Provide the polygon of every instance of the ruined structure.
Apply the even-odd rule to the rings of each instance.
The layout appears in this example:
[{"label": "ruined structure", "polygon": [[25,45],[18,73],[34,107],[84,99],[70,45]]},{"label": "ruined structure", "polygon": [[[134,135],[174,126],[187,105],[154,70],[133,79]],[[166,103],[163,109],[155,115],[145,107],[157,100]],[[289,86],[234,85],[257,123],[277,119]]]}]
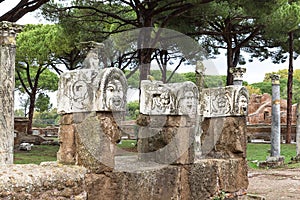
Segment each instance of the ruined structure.
[{"label": "ruined structure", "polygon": [[0,145],[0,164],[13,164],[13,156],[14,134],[14,97],[13,93],[15,84],[14,78],[15,72],[15,51],[16,43],[15,38],[17,33],[21,27],[13,23],[7,22],[0,22],[0,136],[1,140]]},{"label": "ruined structure", "polygon": [[164,84],[159,81],[141,81],[141,91],[140,110],[141,114],[138,120],[138,124],[140,127],[138,137],[138,146],[139,158],[144,161],[154,161],[158,163],[175,164],[189,164],[194,162],[195,150],[194,144],[195,136],[195,127],[197,110],[198,94],[198,90],[195,84],[191,82],[168,84]]},{"label": "ruined structure", "polygon": [[90,169],[94,172],[112,171],[114,167],[114,155],[116,142],[120,140],[121,134],[116,121],[121,114],[125,110],[126,100],[127,82],[122,71],[117,68],[108,68],[104,69],[82,69],[65,73],[61,75],[58,94],[58,113],[62,114],[59,136],[61,145],[58,154],[58,161],[62,163],[82,165]]},{"label": "ruined structure", "polygon": [[[248,123],[252,125],[257,125],[262,124],[269,125],[271,124],[272,108],[272,102],[271,95],[266,93],[265,94],[259,95],[253,94],[250,96],[249,103],[249,113],[247,119]],[[287,101],[283,99],[280,99],[280,118],[281,124],[286,124],[286,119]],[[292,124],[296,125],[296,105],[295,103],[292,107]]]},{"label": "ruined structure", "polygon": [[[7,175],[5,167],[1,169],[4,173],[0,183],[0,198],[19,199],[99,199],[103,200],[126,199],[147,199],[151,200],[170,199],[215,199],[219,198],[232,199],[237,199],[245,194],[248,185],[246,155],[246,139],[245,134],[248,97],[247,91],[240,85],[229,86],[224,88],[211,88],[203,91],[190,82],[166,84],[156,81],[143,81],[141,87],[140,115],[137,121],[138,126],[138,154],[131,156],[115,156],[116,144],[120,138],[120,122],[125,111],[127,83],[124,75],[121,70],[114,68],[97,69],[98,61],[94,57],[96,61],[82,69],[62,74],[59,85],[58,100],[58,111],[61,115],[59,135],[60,149],[57,155],[58,162],[52,163],[45,163],[41,166],[31,165],[21,166],[15,165],[8,168],[14,171],[15,176]],[[199,90],[203,96],[199,99]]]}]

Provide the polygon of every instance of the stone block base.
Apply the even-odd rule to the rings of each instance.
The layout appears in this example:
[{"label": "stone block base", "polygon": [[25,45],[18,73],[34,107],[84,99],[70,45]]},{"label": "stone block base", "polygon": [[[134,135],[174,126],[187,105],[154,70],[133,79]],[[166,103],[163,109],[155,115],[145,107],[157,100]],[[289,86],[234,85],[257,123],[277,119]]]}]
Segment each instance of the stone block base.
[{"label": "stone block base", "polygon": [[282,166],[284,163],[284,157],[282,156],[278,156],[280,157],[268,157],[267,160],[259,163],[258,166],[262,168],[274,168]]},{"label": "stone block base", "polygon": [[121,199],[140,200],[145,199],[149,200],[174,199],[188,200],[197,199],[213,199],[225,194],[225,199],[240,199],[244,195],[248,186],[247,169],[246,161],[242,159],[205,159],[190,165],[165,165],[154,163],[147,163],[139,162],[136,156],[121,156],[116,158],[116,166],[113,172],[104,172],[100,174],[91,173],[85,167],[60,165],[56,163],[50,163],[45,166],[37,165],[22,165],[0,166],[0,170],[2,174],[0,181],[0,199],[67,199],[114,200]]},{"label": "stone block base", "polygon": [[138,140],[138,145],[139,159],[142,161],[153,161],[158,163],[167,164],[190,164],[194,162],[195,152],[194,153],[195,128],[194,124],[196,119],[192,119],[187,116],[154,116],[144,115],[140,114],[137,124],[141,126],[139,127]]},{"label": "stone block base", "polygon": [[101,173],[105,171],[112,171],[114,167],[114,157],[116,144],[120,139],[121,133],[114,118],[115,116],[110,112],[92,112],[88,113],[80,113],[66,114],[61,117],[59,134],[60,146],[59,152],[57,154],[58,162],[64,164],[74,164],[83,166],[95,173]]}]

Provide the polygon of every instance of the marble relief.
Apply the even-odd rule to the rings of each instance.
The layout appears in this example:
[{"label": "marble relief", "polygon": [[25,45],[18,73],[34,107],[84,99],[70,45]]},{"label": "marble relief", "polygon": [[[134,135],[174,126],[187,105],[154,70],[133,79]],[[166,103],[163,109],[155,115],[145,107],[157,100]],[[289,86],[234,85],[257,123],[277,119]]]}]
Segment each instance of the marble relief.
[{"label": "marble relief", "polygon": [[197,112],[198,90],[195,84],[191,82],[176,83],[164,84],[160,81],[150,81],[146,80],[141,82],[141,94],[140,111],[142,114],[157,115],[190,115],[194,116]]},{"label": "marble relief", "polygon": [[203,95],[204,95],[202,103],[203,112],[203,116],[206,117],[211,117],[232,116],[236,116],[247,115],[249,96],[247,89],[243,86],[231,85],[232,86],[228,86],[220,88],[213,88],[203,89]]},{"label": "marble relief", "polygon": [[121,70],[117,68],[109,68],[101,69],[99,68],[98,70],[94,69],[83,69],[67,72],[61,75],[59,83],[58,98],[58,113],[62,114],[65,113],[84,112],[93,111],[125,111],[126,100],[127,82],[125,76]]}]

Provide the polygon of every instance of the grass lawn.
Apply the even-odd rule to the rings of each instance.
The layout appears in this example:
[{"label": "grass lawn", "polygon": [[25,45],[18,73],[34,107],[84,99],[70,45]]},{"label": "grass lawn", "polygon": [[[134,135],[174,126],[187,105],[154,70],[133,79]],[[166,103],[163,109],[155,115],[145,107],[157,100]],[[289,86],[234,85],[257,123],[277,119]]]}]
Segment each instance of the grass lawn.
[{"label": "grass lawn", "polygon": [[[59,149],[59,146],[47,145],[37,145],[33,146],[31,151],[22,151],[16,150],[14,153],[14,164],[40,164],[41,162],[50,161],[56,161],[57,159],[57,153]],[[136,140],[122,140],[122,144],[118,144],[118,147],[126,149],[131,149],[135,148],[136,142]]]},{"label": "grass lawn", "polygon": [[36,145],[34,146],[33,146],[31,151],[20,151],[18,150],[14,152],[14,164],[40,164],[41,162],[50,161],[56,161],[57,159],[56,153],[57,154],[59,147],[60,146],[46,145]]},{"label": "grass lawn", "polygon": [[[265,161],[268,156],[270,155],[269,150],[271,149],[271,145],[269,144],[260,144],[248,143],[247,146],[247,156],[248,164],[250,168],[258,168],[257,166],[257,162],[255,161]],[[291,158],[296,156],[296,145],[294,144],[281,144],[281,155],[285,157],[285,166],[282,167],[294,168],[299,167],[300,167],[300,163],[298,163],[290,164]]]},{"label": "grass lawn", "polygon": [[[59,149],[59,146],[45,145],[34,145],[31,151],[14,151],[14,164],[39,164],[46,161],[56,161],[57,159],[56,155]],[[270,155],[269,151],[271,147],[270,144],[261,144],[247,143],[247,156],[248,164],[250,168],[257,168],[257,162],[261,161],[265,161],[268,156]],[[285,157],[285,168],[300,168],[300,163],[296,163],[292,164],[288,162],[290,162],[292,157],[296,156],[296,144],[281,144],[281,155]],[[122,143],[117,146],[124,149],[135,149],[136,140],[122,140]]]},{"label": "grass lawn", "polygon": [[120,144],[117,144],[118,147],[123,148],[131,148],[135,147],[136,143],[136,140],[122,140]]}]

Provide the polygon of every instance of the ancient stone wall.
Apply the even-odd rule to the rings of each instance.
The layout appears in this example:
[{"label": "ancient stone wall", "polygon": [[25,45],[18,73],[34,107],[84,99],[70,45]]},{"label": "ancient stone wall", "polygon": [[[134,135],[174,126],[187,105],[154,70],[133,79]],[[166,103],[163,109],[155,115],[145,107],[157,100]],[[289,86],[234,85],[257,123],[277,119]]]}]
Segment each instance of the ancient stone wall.
[{"label": "ancient stone wall", "polygon": [[[271,124],[272,108],[272,100],[270,95],[265,93],[266,94],[261,95],[257,95],[255,94],[251,95],[250,99],[249,100],[249,110],[247,120],[249,124]],[[286,124],[286,119],[287,101],[281,98],[280,103],[280,111],[281,111],[280,115],[281,119],[280,118],[281,124]],[[292,107],[292,124],[295,124],[296,120],[296,105],[295,103]]]}]

